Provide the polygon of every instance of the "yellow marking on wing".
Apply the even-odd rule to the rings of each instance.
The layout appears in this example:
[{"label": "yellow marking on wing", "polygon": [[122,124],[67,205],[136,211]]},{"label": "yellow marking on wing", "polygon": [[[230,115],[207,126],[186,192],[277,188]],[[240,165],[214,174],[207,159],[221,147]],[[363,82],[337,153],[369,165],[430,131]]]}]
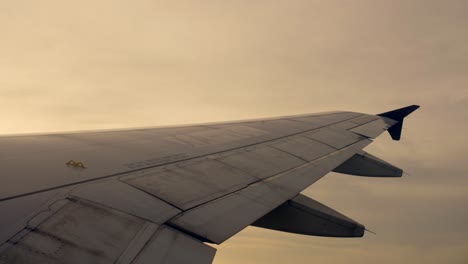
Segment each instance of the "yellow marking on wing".
[{"label": "yellow marking on wing", "polygon": [[86,169],[86,168],[82,162],[76,162],[73,160],[71,160],[67,162],[66,165],[69,166],[75,167],[79,168]]}]

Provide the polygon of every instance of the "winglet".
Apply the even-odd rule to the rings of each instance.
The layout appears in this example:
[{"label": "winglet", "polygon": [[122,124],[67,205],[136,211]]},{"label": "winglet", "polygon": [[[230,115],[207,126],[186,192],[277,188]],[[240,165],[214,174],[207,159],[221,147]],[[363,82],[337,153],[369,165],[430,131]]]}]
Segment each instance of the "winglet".
[{"label": "winglet", "polygon": [[421,106],[417,105],[412,105],[406,107],[379,114],[377,115],[384,117],[392,119],[398,122],[389,128],[388,131],[391,136],[393,140],[400,140],[401,136],[402,127],[404,118],[413,112]]}]

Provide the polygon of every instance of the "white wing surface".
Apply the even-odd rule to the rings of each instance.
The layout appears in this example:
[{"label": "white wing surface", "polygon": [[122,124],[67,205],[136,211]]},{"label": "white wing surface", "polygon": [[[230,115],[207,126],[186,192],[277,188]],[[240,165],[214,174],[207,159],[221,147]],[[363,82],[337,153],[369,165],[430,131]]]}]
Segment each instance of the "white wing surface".
[{"label": "white wing surface", "polygon": [[236,122],[162,128],[59,134],[0,137],[0,263],[198,263],[202,264],[211,263],[216,250],[208,244],[220,244],[249,225],[302,234],[326,236],[362,236],[365,229],[362,225],[299,193],[331,171],[364,176],[395,177],[401,176],[401,170],[361,150],[387,129],[395,140],[399,138],[403,118],[418,107],[412,106],[375,116],[350,112],[338,112]]}]

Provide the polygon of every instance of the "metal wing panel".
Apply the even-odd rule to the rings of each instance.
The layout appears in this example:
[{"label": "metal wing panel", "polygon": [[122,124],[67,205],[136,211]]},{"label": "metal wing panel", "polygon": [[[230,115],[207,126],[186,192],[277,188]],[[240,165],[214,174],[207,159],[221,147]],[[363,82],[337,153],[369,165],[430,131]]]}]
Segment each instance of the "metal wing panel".
[{"label": "metal wing panel", "polygon": [[329,127],[333,129],[344,130],[348,130],[373,121],[379,119],[379,117],[374,115],[370,115],[364,114],[355,118],[348,119],[348,120],[331,125]]},{"label": "metal wing panel", "polygon": [[299,133],[316,128],[317,126],[314,124],[300,122],[293,120],[281,119],[283,120],[270,120],[259,122],[246,123],[245,125],[252,128],[268,131],[278,137],[280,137]]},{"label": "metal wing panel", "polygon": [[340,113],[335,113],[324,115],[315,115],[300,117],[291,117],[290,119],[297,121],[314,124],[317,127],[327,126],[330,125],[346,120],[358,117],[362,115],[363,114],[358,113],[348,112],[344,112]]},{"label": "metal wing panel", "polygon": [[0,243],[3,243],[25,227],[30,225],[30,219],[32,218],[40,212],[49,211],[51,203],[58,200],[66,198],[66,193],[72,188],[66,188],[59,190],[54,190],[35,194],[0,202],[0,210],[1,214],[0,221]]},{"label": "metal wing panel", "polygon": [[384,120],[380,118],[379,118],[375,120],[356,127],[349,130],[350,131],[363,136],[371,138],[375,138],[384,132],[394,124],[398,122],[394,121],[393,123],[391,120]]},{"label": "metal wing panel", "polygon": [[372,121],[379,119],[379,117],[374,115],[362,115],[362,116],[349,120],[349,121],[358,125],[360,125],[371,122]]},{"label": "metal wing panel", "polygon": [[327,145],[312,139],[306,137],[297,136],[289,138],[271,144],[270,146],[281,150],[291,154],[302,159],[306,161],[311,161],[331,153],[335,151],[335,149]]},{"label": "metal wing panel", "polygon": [[[22,148],[23,153],[21,157],[17,156],[7,157],[0,161],[0,165],[2,168],[2,183],[9,188],[2,188],[0,192],[0,200],[18,194],[27,193],[58,186],[82,182],[121,173],[128,172],[140,167],[168,162],[195,155],[195,153],[185,149],[182,147],[168,146],[167,142],[163,142],[159,140],[152,141],[154,153],[149,155],[147,151],[137,151],[137,144],[127,148],[123,142],[119,147],[109,147],[94,145],[77,141],[73,141],[73,145],[67,138],[62,141],[55,141],[56,144],[65,143],[67,147],[63,149],[46,151],[41,154],[36,153],[34,149]],[[85,168],[71,166],[66,164],[70,160],[77,162],[82,162]],[[140,146],[146,145],[140,142]],[[15,143],[10,147],[14,148]]]},{"label": "metal wing panel", "polygon": [[93,204],[78,202],[70,202],[61,209],[23,237],[16,243],[1,253],[2,259],[5,263],[84,263],[112,263],[116,261],[144,225],[144,221],[133,216]]},{"label": "metal wing panel", "polygon": [[180,229],[192,233],[209,241],[219,244],[244,228],[257,219],[285,201],[289,197],[284,197],[273,188],[262,181],[245,189],[188,211],[173,219],[170,223]]},{"label": "metal wing panel", "polygon": [[158,224],[162,224],[174,216],[180,213],[181,211],[161,200],[157,198],[118,180],[112,179],[83,185],[71,191],[69,196],[94,202],[138,217]]},{"label": "metal wing panel", "polygon": [[162,169],[151,170],[143,175],[136,175],[120,178],[125,182],[135,187],[161,199],[183,210],[186,210],[197,205],[204,203],[245,187],[249,184],[259,180],[259,179],[238,170],[221,162],[209,158],[184,163]]},{"label": "metal wing panel", "polygon": [[229,165],[256,177],[260,179],[263,179],[288,170],[298,166],[304,163],[304,161],[285,152],[268,146],[262,146],[258,147],[253,147],[241,150],[218,157],[217,160],[218,160]]},{"label": "metal wing panel", "polygon": [[211,263],[217,250],[185,234],[165,225],[160,227],[160,228],[154,236],[146,245],[132,263],[133,264],[182,264],[186,263],[201,264],[207,264]]},{"label": "metal wing panel", "polygon": [[216,127],[220,129],[221,129],[237,134],[248,136],[250,138],[272,137],[272,133],[268,131],[247,126],[249,125],[247,124],[233,124],[229,125],[225,125]]},{"label": "metal wing panel", "polygon": [[284,202],[294,197],[301,191],[316,181],[343,162],[348,159],[361,148],[370,142],[365,140],[312,162],[310,162],[288,171],[251,185],[246,188],[208,203],[184,212],[170,221],[171,225],[176,226],[181,229],[197,235],[215,243],[221,243],[258,219]]},{"label": "metal wing panel", "polygon": [[189,263],[211,264],[216,250],[202,243],[196,239],[164,225],[160,226],[137,217],[108,207],[99,205],[93,202],[71,199],[49,217],[39,223],[37,227],[24,230],[23,234],[18,235],[0,247],[1,263],[9,264],[14,263],[34,264],[39,263],[75,264],[82,263],[108,264],[113,263],[121,264],[140,263],[172,263],[176,264]]},{"label": "metal wing panel", "polygon": [[247,135],[234,133],[232,132],[220,129],[205,127],[206,129],[192,133],[188,133],[180,135],[175,135],[166,137],[167,140],[173,141],[179,144],[185,145],[189,147],[195,148],[216,145],[232,143],[251,137]]},{"label": "metal wing panel", "polygon": [[329,126],[327,126],[333,129],[342,130],[348,130],[357,126],[359,126],[355,123],[351,122],[351,120],[347,120],[349,121],[340,122]]},{"label": "metal wing panel", "polygon": [[354,133],[343,130],[332,129],[327,127],[328,128],[323,128],[304,133],[304,137],[306,137],[323,143],[332,147],[336,149],[340,149],[350,145],[359,141],[363,139],[363,137]]},{"label": "metal wing panel", "polygon": [[126,249],[122,253],[114,264],[128,264],[132,263],[136,256],[139,255],[142,250],[147,244],[154,235],[157,230],[162,227],[158,225],[151,222],[145,222],[144,226],[140,230],[135,236],[130,243]]}]

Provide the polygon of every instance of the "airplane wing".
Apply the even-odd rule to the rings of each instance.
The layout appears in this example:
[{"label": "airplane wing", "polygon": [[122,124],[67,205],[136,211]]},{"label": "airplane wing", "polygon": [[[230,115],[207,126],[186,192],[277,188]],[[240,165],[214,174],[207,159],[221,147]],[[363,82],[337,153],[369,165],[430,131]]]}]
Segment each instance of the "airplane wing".
[{"label": "airplane wing", "polygon": [[363,237],[364,226],[320,203],[299,193],[331,171],[363,176],[400,177],[403,170],[362,151],[373,139],[387,130],[396,141],[400,138],[403,118],[419,107],[410,106],[378,115],[370,115],[351,112],[337,112],[235,122],[161,128],[0,137],[0,263],[133,263],[212,263],[216,250],[209,244],[220,244],[249,225],[308,235],[343,237]]}]

